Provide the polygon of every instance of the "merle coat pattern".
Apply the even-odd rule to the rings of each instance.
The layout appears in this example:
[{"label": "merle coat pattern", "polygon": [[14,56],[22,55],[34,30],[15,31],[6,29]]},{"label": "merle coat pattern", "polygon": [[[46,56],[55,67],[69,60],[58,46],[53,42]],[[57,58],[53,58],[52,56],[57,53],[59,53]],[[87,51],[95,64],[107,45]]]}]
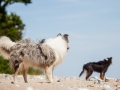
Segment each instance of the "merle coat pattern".
[{"label": "merle coat pattern", "polygon": [[45,69],[46,74],[46,78],[51,82],[53,82],[52,80],[52,76],[54,68],[60,63],[63,61],[69,48],[68,44],[69,42],[68,38],[68,34],[63,34],[65,35],[58,34],[57,37],[53,38],[40,40],[37,42],[35,42],[30,39],[24,39],[17,42],[14,42],[12,41],[7,37],[6,36],[0,37],[0,55],[1,55],[5,58],[9,60],[10,66],[13,69],[14,73],[14,83],[16,83],[16,76],[20,70],[21,71],[23,72],[24,81],[27,82],[27,72],[30,66],[31,67],[36,67]]}]

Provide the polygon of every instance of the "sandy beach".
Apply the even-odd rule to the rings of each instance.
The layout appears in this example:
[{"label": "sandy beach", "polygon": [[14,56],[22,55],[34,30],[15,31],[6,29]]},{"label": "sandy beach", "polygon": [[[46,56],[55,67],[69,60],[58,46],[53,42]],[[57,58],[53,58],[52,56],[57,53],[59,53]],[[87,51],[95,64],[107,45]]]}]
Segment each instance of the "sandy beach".
[{"label": "sandy beach", "polygon": [[97,82],[96,82],[93,77],[93,80],[91,77],[91,81],[87,81],[83,78],[73,77],[63,77],[65,76],[61,77],[55,76],[53,78],[53,83],[48,83],[48,82],[45,77],[44,75],[28,75],[28,83],[24,83],[23,77],[22,75],[18,75],[17,78],[17,83],[15,84],[10,83],[13,81],[13,75],[5,74],[0,74],[0,90],[120,90],[120,79],[116,79],[110,78],[109,80]]}]

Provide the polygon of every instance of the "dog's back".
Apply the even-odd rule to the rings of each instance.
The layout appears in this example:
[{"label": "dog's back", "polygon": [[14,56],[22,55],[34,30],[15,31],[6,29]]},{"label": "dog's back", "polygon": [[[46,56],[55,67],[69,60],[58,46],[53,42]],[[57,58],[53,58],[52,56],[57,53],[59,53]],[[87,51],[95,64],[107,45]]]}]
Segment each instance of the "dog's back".
[{"label": "dog's back", "polygon": [[[24,39],[26,40],[22,40],[18,42],[17,43],[17,44],[12,47],[11,48],[11,55],[15,55],[13,56],[17,57],[18,62],[19,61],[22,61],[22,63],[31,67],[39,67],[50,66],[55,60],[55,56],[53,55],[55,55],[53,51],[49,46],[45,45],[44,44],[44,40],[42,40],[37,43],[34,42],[28,39]],[[14,61],[13,59],[10,60]]]}]

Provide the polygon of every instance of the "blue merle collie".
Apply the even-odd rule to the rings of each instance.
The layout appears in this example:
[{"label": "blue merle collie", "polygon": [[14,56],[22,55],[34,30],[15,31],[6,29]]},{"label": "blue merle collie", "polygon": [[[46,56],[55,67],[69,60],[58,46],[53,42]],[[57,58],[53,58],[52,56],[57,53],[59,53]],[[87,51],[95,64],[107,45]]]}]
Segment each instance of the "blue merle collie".
[{"label": "blue merle collie", "polygon": [[51,38],[40,40],[37,42],[33,41],[30,39],[25,39],[15,42],[14,42],[9,38],[5,36],[0,37],[0,55],[9,60],[10,66],[12,70],[13,68],[14,74],[14,83],[16,83],[17,82],[16,77],[18,73],[18,72],[22,71],[23,73],[24,80],[27,84],[27,72],[29,68],[30,67],[34,67],[43,68],[45,70],[46,74],[46,78],[52,83],[53,81],[52,76],[53,78],[53,71],[56,66],[64,61],[65,58],[68,50],[69,48],[69,44],[68,46],[69,41],[68,36],[70,35],[66,34],[63,35],[59,33],[55,38]]},{"label": "blue merle collie", "polygon": [[111,63],[112,65],[112,57],[108,58],[107,58],[101,61],[97,62],[90,62],[86,64],[84,64],[83,69],[79,76],[80,77],[86,70],[86,80],[88,80],[91,75],[92,75],[93,71],[100,73],[100,77],[103,81],[104,79],[104,77],[107,70],[110,65]]}]

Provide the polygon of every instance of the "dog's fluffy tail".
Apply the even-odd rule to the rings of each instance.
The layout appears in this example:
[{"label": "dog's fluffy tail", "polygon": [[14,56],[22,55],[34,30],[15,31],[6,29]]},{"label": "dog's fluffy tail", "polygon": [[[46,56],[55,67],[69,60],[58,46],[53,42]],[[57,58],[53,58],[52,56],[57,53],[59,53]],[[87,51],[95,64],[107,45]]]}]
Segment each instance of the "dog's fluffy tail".
[{"label": "dog's fluffy tail", "polygon": [[4,57],[5,59],[9,59],[10,57],[10,48],[17,43],[14,42],[9,38],[5,36],[1,36],[3,37],[0,37],[0,55]]}]

